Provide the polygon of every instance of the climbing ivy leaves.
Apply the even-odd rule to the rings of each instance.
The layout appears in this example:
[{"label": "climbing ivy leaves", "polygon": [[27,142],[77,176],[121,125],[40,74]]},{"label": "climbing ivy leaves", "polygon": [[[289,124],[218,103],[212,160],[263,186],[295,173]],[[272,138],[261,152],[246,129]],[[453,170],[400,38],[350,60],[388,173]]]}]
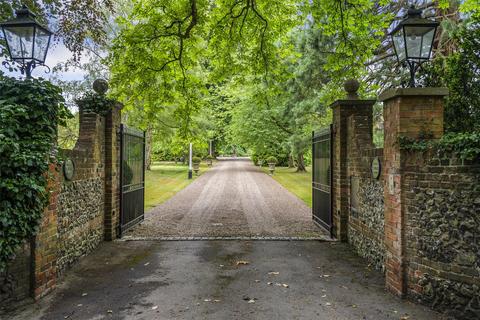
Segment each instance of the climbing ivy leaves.
[{"label": "climbing ivy leaves", "polygon": [[0,76],[0,142],[0,271],[4,271],[8,262],[14,255],[17,248],[26,240],[33,236],[37,230],[39,220],[48,202],[47,182],[49,165],[52,161],[54,156],[54,143],[56,139],[57,125],[63,123],[70,115],[63,103],[63,99],[59,88],[44,80],[31,80],[21,81],[11,78]]}]

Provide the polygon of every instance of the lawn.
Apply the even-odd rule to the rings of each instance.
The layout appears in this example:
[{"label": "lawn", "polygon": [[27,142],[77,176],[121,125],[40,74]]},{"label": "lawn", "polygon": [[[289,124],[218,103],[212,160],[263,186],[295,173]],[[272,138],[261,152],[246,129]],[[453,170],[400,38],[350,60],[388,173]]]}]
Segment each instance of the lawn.
[{"label": "lawn", "polygon": [[[155,162],[151,167],[151,171],[146,171],[145,184],[145,209],[146,211],[166,201],[179,191],[195,180],[196,177],[194,173],[192,181],[188,179],[188,166],[171,162]],[[202,162],[199,175],[208,170],[208,166]]]},{"label": "lawn", "polygon": [[[299,173],[295,172],[297,168],[277,167],[272,177],[289,191],[294,194],[306,203],[310,208],[312,205],[312,188],[311,167],[307,167],[307,172]],[[263,167],[264,172],[269,173],[268,168]]]}]

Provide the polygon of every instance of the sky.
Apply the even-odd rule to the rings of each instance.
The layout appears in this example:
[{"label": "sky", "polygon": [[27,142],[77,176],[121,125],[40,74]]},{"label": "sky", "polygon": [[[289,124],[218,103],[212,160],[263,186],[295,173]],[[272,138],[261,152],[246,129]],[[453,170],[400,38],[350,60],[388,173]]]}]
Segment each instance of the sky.
[{"label": "sky", "polygon": [[[49,49],[45,63],[48,67],[52,68],[56,65],[61,62],[65,62],[72,57],[71,52],[65,47],[61,41],[52,45]],[[67,72],[61,72],[55,73],[56,77],[62,80],[82,80],[85,74],[85,72],[80,69],[77,68],[68,70]],[[49,70],[43,67],[42,67],[38,67],[32,71],[32,76],[36,78],[40,77],[50,79],[54,74],[52,73],[44,73]],[[19,71],[15,72],[9,72],[7,68],[3,67],[1,64],[4,60],[0,57],[0,67],[3,72],[7,75],[15,77],[20,77],[21,75]]]}]

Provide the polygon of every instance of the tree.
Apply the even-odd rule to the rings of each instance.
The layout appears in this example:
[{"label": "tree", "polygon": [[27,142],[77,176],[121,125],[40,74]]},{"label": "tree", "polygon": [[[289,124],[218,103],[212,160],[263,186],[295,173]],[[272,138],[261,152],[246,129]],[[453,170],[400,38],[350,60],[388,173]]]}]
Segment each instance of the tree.
[{"label": "tree", "polygon": [[[49,22],[50,27],[55,26],[54,30],[57,40],[62,39],[64,44],[74,55],[75,60],[79,59],[88,41],[100,45],[105,44],[106,40],[106,31],[104,27],[110,17],[107,15],[113,11],[114,5],[112,0],[91,0],[89,1],[77,0],[64,1],[60,0],[29,0],[25,1],[13,0],[0,3],[0,22],[13,18],[15,10],[20,9],[23,4],[27,5],[37,16],[40,21],[45,25]],[[0,56],[5,57],[7,54],[4,42],[0,42]]]}]

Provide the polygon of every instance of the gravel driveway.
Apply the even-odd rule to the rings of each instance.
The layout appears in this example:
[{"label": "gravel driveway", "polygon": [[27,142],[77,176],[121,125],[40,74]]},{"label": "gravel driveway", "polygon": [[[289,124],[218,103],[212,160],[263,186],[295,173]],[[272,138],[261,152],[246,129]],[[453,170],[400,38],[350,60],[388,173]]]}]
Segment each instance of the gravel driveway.
[{"label": "gravel driveway", "polygon": [[325,237],[326,233],[313,223],[311,209],[273,179],[253,165],[249,159],[225,159],[220,161],[210,170],[202,175],[191,184],[164,203],[156,207],[145,214],[145,221],[128,232],[125,238],[197,237],[298,237],[302,238]]}]

